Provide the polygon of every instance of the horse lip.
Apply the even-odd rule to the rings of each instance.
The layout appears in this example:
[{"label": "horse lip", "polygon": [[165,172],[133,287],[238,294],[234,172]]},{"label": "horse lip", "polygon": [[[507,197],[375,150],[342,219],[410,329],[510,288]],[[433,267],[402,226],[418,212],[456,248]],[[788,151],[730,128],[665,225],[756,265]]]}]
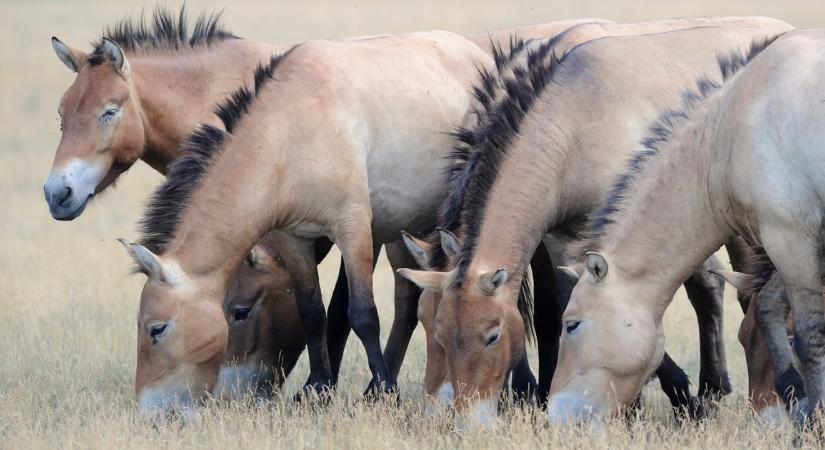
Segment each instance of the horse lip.
[{"label": "horse lip", "polygon": [[86,198],[81,205],[80,205],[74,210],[68,214],[64,215],[60,215],[54,211],[50,208],[51,213],[53,218],[60,221],[69,221],[73,220],[81,215],[85,209],[89,201],[93,196],[95,194],[89,194]]}]

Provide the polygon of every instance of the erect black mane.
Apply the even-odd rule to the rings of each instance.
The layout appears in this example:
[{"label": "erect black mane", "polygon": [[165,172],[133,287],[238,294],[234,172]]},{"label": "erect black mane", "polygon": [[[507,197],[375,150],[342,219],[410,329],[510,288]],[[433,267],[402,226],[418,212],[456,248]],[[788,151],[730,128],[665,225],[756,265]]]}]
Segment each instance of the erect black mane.
[{"label": "erect black mane", "polygon": [[94,44],[94,50],[88,57],[87,62],[92,65],[100,65],[106,61],[102,38],[108,38],[115,42],[126,52],[158,52],[173,51],[201,46],[207,47],[215,42],[239,38],[224,28],[220,21],[221,12],[204,12],[199,15],[191,29],[185,5],[176,13],[161,5],[156,7],[148,20],[143,12],[138,18],[127,18],[105,28],[100,39]]},{"label": "erect black mane", "polygon": [[474,130],[461,129],[454,134],[459,141],[458,148],[451,157],[458,161],[451,173],[449,198],[441,219],[446,228],[463,225],[461,250],[457,260],[456,284],[463,283],[478,242],[480,229],[489,192],[497,176],[499,168],[507,156],[512,141],[518,134],[521,123],[557,69],[559,60],[553,51],[554,41],[548,40],[527,49],[527,63],[523,70],[514,72],[514,77],[499,77],[504,86],[504,96],[494,104]]},{"label": "erect black mane", "polygon": [[641,142],[641,148],[629,159],[626,170],[617,178],[604,204],[588,221],[581,250],[592,251],[598,250],[599,242],[605,227],[613,223],[617,213],[622,210],[629,190],[645,172],[648,162],[661,154],[660,150],[672,137],[682,124],[688,120],[692,112],[736,73],[744,67],[782,34],[758,41],[753,41],[745,55],[738,49],[717,57],[718,65],[722,75],[722,84],[714,81],[705,75],[696,79],[696,90],[685,90],[682,94],[681,108],[677,109],[668,109],[662,112],[649,129],[648,135]]},{"label": "erect black mane", "polygon": [[140,243],[156,254],[164,253],[166,246],[172,239],[193,192],[195,191],[211,163],[220,152],[226,136],[231,133],[247,112],[251,103],[255,100],[267,82],[274,78],[274,73],[279,64],[289,55],[289,51],[283,54],[271,57],[268,63],[259,65],[255,71],[254,84],[251,89],[245,86],[239,88],[221,103],[217,106],[216,113],[221,120],[226,131],[221,130],[211,125],[201,124],[189,135],[182,145],[182,156],[170,165],[166,182],[154,192],[139,223],[141,234]]}]

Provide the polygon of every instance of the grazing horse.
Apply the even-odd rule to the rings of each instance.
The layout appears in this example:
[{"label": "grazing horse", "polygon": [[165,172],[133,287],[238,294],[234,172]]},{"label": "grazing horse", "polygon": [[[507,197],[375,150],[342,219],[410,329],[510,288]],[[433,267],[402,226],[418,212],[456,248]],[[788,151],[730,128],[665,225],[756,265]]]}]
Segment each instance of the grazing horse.
[{"label": "grazing horse", "polygon": [[229,328],[229,337],[227,347],[222,359],[220,374],[213,393],[215,397],[236,400],[251,392],[258,398],[268,398],[275,389],[279,388],[296,363],[306,344],[299,318],[295,295],[295,285],[289,269],[302,263],[287,260],[294,253],[289,251],[293,242],[279,233],[269,233],[254,246],[232,277],[225,296],[223,309]]},{"label": "grazing horse", "polygon": [[[646,121],[655,118],[655,112],[679,97],[679,93],[697,74],[714,69],[717,49],[749,43],[753,38],[789,29],[788,24],[764,18],[743,19],[735,26],[698,28],[640,36],[608,37],[587,42],[574,48],[559,62],[548,43],[541,46],[530,55],[528,69],[511,81],[506,98],[497,106],[488,124],[477,130],[459,133],[467,144],[477,147],[463,172],[463,196],[453,214],[460,215],[462,242],[455,267],[447,272],[424,272],[408,271],[403,274],[427,289],[444,292],[437,314],[435,335],[445,349],[459,407],[487,420],[495,417],[495,403],[503,371],[490,371],[482,377],[476,367],[499,365],[502,358],[513,360],[510,350],[523,348],[523,327],[514,325],[518,316],[515,299],[531,256],[547,232],[576,237],[588,215],[597,209],[610,190],[612,180],[643,134]],[[699,274],[697,282],[706,294],[723,286],[709,274]],[[701,379],[724,393],[728,389],[722,373]]]},{"label": "grazing horse", "polygon": [[[126,20],[106,29],[91,54],[72,48],[53,37],[52,44],[58,57],[78,77],[62,97],[59,110],[63,131],[51,172],[44,186],[44,193],[53,217],[59,220],[71,220],[79,216],[93,197],[104,190],[140,158],[163,175],[167,173],[170,163],[182,156],[180,145],[199,122],[221,128],[223,124],[214,113],[214,105],[239,86],[253,84],[254,68],[273,54],[286,48],[243,39],[224,29],[217,15],[202,15],[191,28],[184,7],[177,15],[163,8],[157,8],[150,22]],[[404,279],[396,277],[396,317],[385,352],[396,375],[415,324],[415,304],[419,291]],[[342,269],[330,303],[329,350],[333,374],[336,379],[349,327],[346,319],[347,299],[347,279]],[[599,19],[582,19],[540,24],[467,36],[487,51],[490,44],[510,37],[513,32],[532,37],[548,37],[574,25]],[[388,246],[387,254],[393,267],[411,264],[405,251],[392,250],[393,244]],[[320,261],[329,249],[330,243],[318,241]],[[227,367],[234,374],[247,373]],[[283,324],[287,329],[295,324]],[[286,256],[282,248],[278,253]]]},{"label": "grazing horse", "polygon": [[[326,235],[342,250],[350,293],[348,315],[354,331],[364,345],[373,377],[370,389],[393,390],[396,382],[380,351],[378,318],[372,295],[373,246],[397,240],[402,228],[420,232],[431,228],[444,190],[439,182],[441,170],[432,170],[433,161],[441,161],[450,147],[450,136],[437,132],[463,123],[472,103],[471,87],[479,66],[492,65],[491,57],[463,37],[447,32],[432,32],[345,42],[317,41],[300,44],[259,71],[254,88],[238,90],[220,109],[226,132],[206,125],[196,130],[186,144],[191,155],[176,162],[166,183],[155,193],[144,218],[143,245],[127,245],[131,255],[148,278],[140,300],[136,391],[142,410],[157,412],[191,408],[213,387],[228,328],[220,308],[230,275],[256,241],[274,227],[302,241],[304,260],[314,259],[313,240]],[[302,288],[296,295],[310,356],[312,387],[320,392],[332,385],[320,291]]]},{"label": "grazing horse", "polygon": [[[535,315],[535,329],[539,353],[539,400],[541,404],[546,398],[556,361],[559,335],[561,330],[560,318],[566,304],[564,295],[552,297],[554,291],[567,292],[572,289],[562,272],[550,277],[549,261],[540,247],[531,261],[536,290]],[[717,395],[728,391],[727,379],[722,342],[721,320],[718,316],[723,299],[720,290],[704,279],[698,278],[688,284],[692,298],[702,301],[693,301],[702,329],[703,370],[701,379],[713,381],[701,384],[700,394]],[[485,126],[482,122],[496,116],[500,103],[508,98],[507,89],[515,85],[513,80],[528,70],[529,57],[543,44],[539,41],[512,43],[510,51],[506,56],[500,46],[493,49],[497,71],[483,71],[475,93],[483,110],[476,112],[480,122],[475,125],[476,130]],[[561,54],[586,41],[603,37],[648,34],[700,26],[741,24],[742,19],[727,17],[666,19],[628,24],[584,23],[571,28],[555,36],[552,40],[553,53]],[[657,372],[665,390],[678,411],[683,411],[690,399],[687,375],[668,357]],[[469,166],[463,162],[454,166],[449,181],[451,194],[442,211],[441,226],[457,232],[460,225],[460,214],[456,212],[462,200],[462,182]],[[437,244],[432,248],[436,251],[430,268],[443,271],[448,265]],[[454,160],[465,160],[472,149],[472,144],[453,155]],[[460,131],[457,137],[472,139],[472,134]],[[428,292],[427,304],[437,304]],[[563,258],[557,250],[554,257],[555,262]],[[452,392],[451,388],[444,387],[441,391]],[[414,254],[421,250],[409,248]],[[435,391],[429,390],[429,394],[435,396]],[[427,309],[434,314],[437,309]],[[437,345],[427,347],[436,350]],[[711,291],[705,294],[706,287]],[[445,359],[439,355],[438,360]]]},{"label": "grazing horse", "polygon": [[549,418],[553,423],[584,419],[594,414],[612,414],[636,396],[643,382],[661,356],[664,342],[662,317],[679,283],[732,235],[740,235],[752,245],[762,246],[781,276],[794,317],[794,342],[808,399],[796,409],[795,420],[800,424],[821,405],[825,382],[825,322],[821,297],[823,268],[822,253],[825,186],[822,181],[825,162],[822,147],[822,106],[825,30],[799,30],[753,46],[748,56],[737,54],[719,59],[725,82],[720,85],[705,78],[698,82],[698,93],[686,94],[682,110],[666,112],[594,221],[584,257],[587,272],[575,286],[565,317],[565,328],[557,378],[552,382]]}]

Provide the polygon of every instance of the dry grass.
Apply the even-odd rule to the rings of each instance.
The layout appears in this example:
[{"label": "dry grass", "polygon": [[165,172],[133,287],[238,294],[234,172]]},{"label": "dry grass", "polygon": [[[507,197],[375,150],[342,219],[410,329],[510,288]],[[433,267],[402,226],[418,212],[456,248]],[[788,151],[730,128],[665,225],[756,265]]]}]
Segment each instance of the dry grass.
[{"label": "dry grass", "polygon": [[[124,177],[118,189],[98,199],[80,219],[70,223],[57,223],[50,218],[41,191],[58,138],[56,104],[72,77],[53,56],[48,39],[54,33],[75,46],[85,46],[107,22],[139,9],[134,2],[29,2],[4,0],[0,7],[0,194],[0,355],[0,447],[18,448],[163,447],[210,447],[411,448],[552,447],[615,448],[648,446],[668,448],[746,447],[771,448],[789,445],[787,429],[770,429],[753,418],[746,407],[744,359],[735,335],[741,314],[730,292],[726,316],[729,363],[736,391],[721,406],[718,417],[700,425],[677,426],[655,384],[648,388],[642,417],[629,426],[615,421],[599,431],[584,429],[567,434],[545,427],[543,414],[535,410],[510,409],[494,433],[460,434],[451,431],[448,418],[426,418],[422,415],[423,331],[415,333],[400,379],[404,402],[400,408],[385,404],[366,406],[358,400],[369,378],[362,348],[353,338],[348,348],[337,398],[327,408],[316,410],[289,401],[308,370],[305,357],[288,382],[284,396],[264,405],[213,406],[205,409],[199,425],[152,428],[136,419],[132,389],[135,355],[135,319],[142,278],[125,276],[129,263],[114,238],[132,237],[143,200],[161,178],[141,164]],[[637,2],[620,5],[589,0],[532,3],[483,1],[460,4],[431,0],[391,5],[372,0],[363,2],[317,3],[205,4],[226,8],[226,20],[238,34],[279,43],[311,38],[438,28],[467,31],[574,16],[598,16],[616,20],[634,20],[659,16],[711,14],[770,15],[801,25],[815,25],[823,20],[817,1],[800,2],[793,7],[778,2],[738,0],[731,2]],[[688,304],[681,293],[667,315],[668,351],[697,379],[697,329]],[[384,335],[392,318],[391,281],[385,261],[376,274],[376,288]],[[321,267],[325,295],[330,292],[336,268],[332,257]],[[195,10],[206,3],[190,1]]]}]

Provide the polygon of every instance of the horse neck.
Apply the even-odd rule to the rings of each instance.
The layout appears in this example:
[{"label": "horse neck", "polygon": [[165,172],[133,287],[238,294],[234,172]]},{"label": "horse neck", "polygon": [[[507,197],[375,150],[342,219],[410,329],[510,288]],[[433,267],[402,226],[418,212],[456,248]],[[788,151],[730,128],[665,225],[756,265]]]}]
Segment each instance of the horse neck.
[{"label": "horse neck", "polygon": [[219,154],[215,156],[183,212],[174,236],[168,245],[165,253],[177,261],[183,271],[191,276],[200,276],[226,283],[247,252],[269,231],[282,226],[292,212],[293,181],[290,177],[283,159],[288,152],[278,150],[286,147],[282,143],[269,141],[265,130],[261,131],[250,117],[236,129],[237,134],[227,134]]},{"label": "horse neck", "polygon": [[214,112],[215,106],[238,87],[252,84],[255,67],[269,58],[279,48],[248,40],[234,39],[218,43],[208,49],[198,49],[156,54],[152,53],[128,55],[132,70],[132,77],[140,105],[146,144],[141,159],[158,171],[165,174],[169,164],[180,156],[180,146],[188,134],[200,123],[207,123],[217,126],[222,126]]},{"label": "horse neck", "polygon": [[611,267],[615,266],[623,279],[650,292],[657,293],[652,297],[663,303],[655,305],[661,315],[680,285],[734,233],[725,214],[727,203],[720,187],[723,176],[719,166],[721,162],[718,149],[712,148],[716,127],[705,104],[692,114],[693,118],[682,126],[669,140],[661,145],[660,152],[649,161],[636,182],[630,187],[611,224],[606,225],[599,249],[609,256]]},{"label": "horse neck", "polygon": [[[505,158],[497,172],[480,215],[482,222],[477,228],[478,237],[472,259],[468,266],[468,273],[484,273],[502,267],[507,268],[513,283],[520,281],[534,252],[549,227],[558,222],[564,168],[567,151],[566,139],[557,130],[567,129],[566,124],[557,123],[558,127],[545,127],[537,120],[526,118],[520,129],[520,133],[510,145]],[[550,117],[543,113],[544,104],[537,104],[531,113],[531,117]],[[464,223],[465,233],[471,227]]]}]

